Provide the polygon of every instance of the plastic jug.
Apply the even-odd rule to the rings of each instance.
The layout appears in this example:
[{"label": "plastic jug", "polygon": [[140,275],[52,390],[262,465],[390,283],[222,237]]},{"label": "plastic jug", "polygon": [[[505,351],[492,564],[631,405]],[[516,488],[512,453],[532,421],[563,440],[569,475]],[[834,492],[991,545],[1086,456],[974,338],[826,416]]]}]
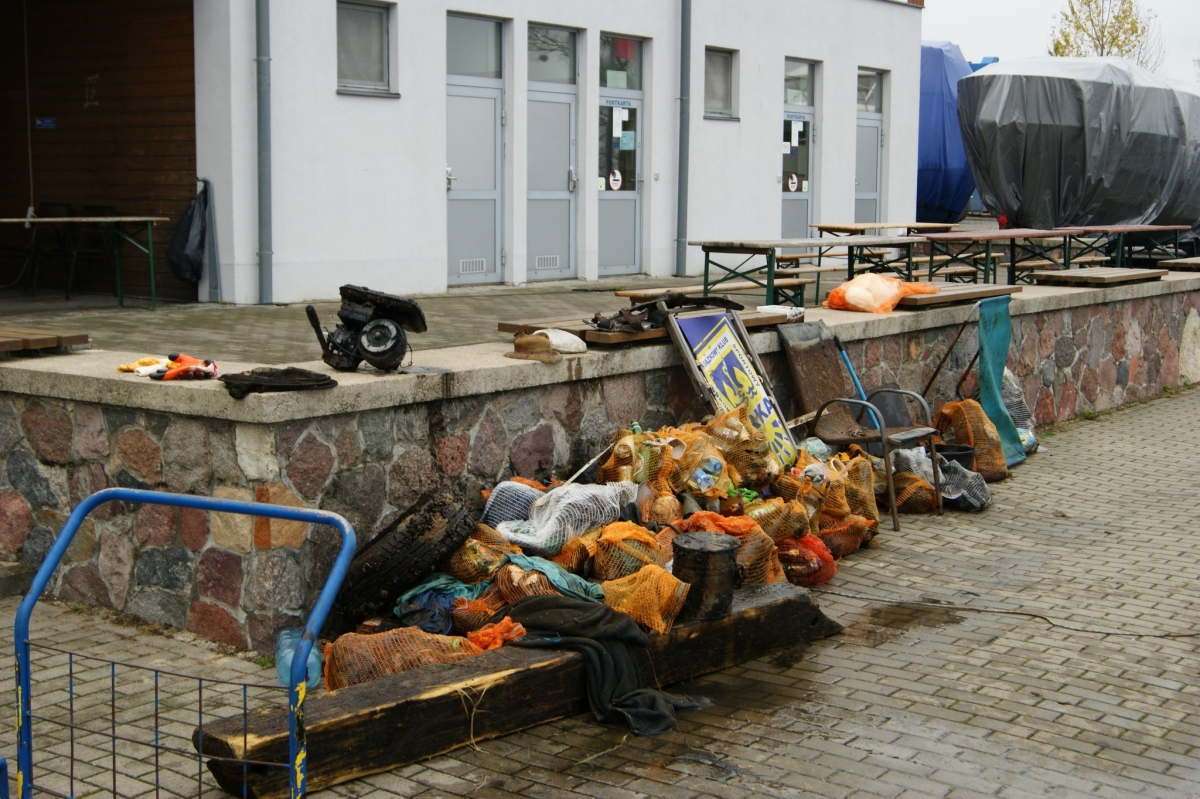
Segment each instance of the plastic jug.
[{"label": "plastic jug", "polygon": [[[277,672],[277,680],[281,686],[289,686],[292,662],[295,648],[303,635],[303,628],[290,628],[280,631],[277,636],[275,648],[275,661]],[[318,641],[314,641],[314,645],[308,656],[307,665],[307,687],[311,689],[320,685],[323,677],[323,658]]]}]

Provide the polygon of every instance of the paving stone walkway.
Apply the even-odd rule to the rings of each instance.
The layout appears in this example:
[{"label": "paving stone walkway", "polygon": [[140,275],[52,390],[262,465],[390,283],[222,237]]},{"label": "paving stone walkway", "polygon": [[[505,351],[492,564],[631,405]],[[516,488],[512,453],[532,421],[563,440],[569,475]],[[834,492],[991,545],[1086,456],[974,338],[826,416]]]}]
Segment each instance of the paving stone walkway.
[{"label": "paving stone walkway", "polygon": [[[1185,392],[1078,423],[1043,438],[1044,450],[995,487],[996,503],[978,516],[902,517],[902,533],[883,532],[880,547],[846,558],[836,579],[818,592],[823,608],[846,626],[845,634],[810,645],[794,647],[676,688],[713,699],[712,709],[682,714],[677,731],[659,738],[637,738],[584,717],[564,719],[322,792],[323,797],[660,797],[955,797],[1200,796],[1200,682],[1195,651],[1200,639],[1152,636],[1200,629],[1200,529],[1196,514],[1200,485],[1200,391]],[[58,605],[46,605],[35,619],[35,638],[124,660],[165,663],[192,674],[267,682],[272,674],[237,656],[224,656],[196,642],[143,634]],[[119,761],[121,796],[153,795],[153,771],[131,757]],[[111,752],[96,744],[87,776],[102,796],[110,791]],[[146,686],[129,694],[131,724],[146,713]],[[195,762],[173,764],[170,780],[196,779]],[[100,721],[108,709],[108,672],[99,671]],[[0,736],[0,755],[14,753],[10,726]],[[986,612],[997,609],[1041,614],[1056,621]],[[43,653],[61,679],[61,654]],[[16,603],[7,599],[0,606],[6,626]],[[923,601],[926,607],[897,606],[882,600]],[[241,701],[236,692],[223,699],[226,713]],[[11,677],[0,681],[0,696],[11,696]],[[176,711],[181,734],[193,716]],[[62,744],[50,754],[62,766]],[[9,652],[11,628],[0,646]]]}]

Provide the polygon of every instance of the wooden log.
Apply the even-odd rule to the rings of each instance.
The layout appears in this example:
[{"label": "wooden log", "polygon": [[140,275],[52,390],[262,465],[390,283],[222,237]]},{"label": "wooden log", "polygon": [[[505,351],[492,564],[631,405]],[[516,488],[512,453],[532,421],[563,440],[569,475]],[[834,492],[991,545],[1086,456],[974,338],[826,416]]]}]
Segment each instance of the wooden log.
[{"label": "wooden log", "polygon": [[[584,661],[579,653],[507,646],[457,663],[424,667],[308,699],[306,710],[308,788],[310,792],[425,759],[470,743],[587,710]],[[786,584],[749,586],[736,592],[732,614],[719,620],[679,623],[667,635],[651,636],[650,648],[634,651],[643,684],[665,686],[725,668],[763,655],[773,649],[834,635],[842,628],[823,614],[809,591]],[[192,734],[197,751],[214,758],[207,762],[219,785],[232,795],[243,796],[243,759],[283,764],[288,760],[287,711],[282,706],[251,712],[245,720],[238,716],[207,723]],[[288,769],[253,765],[248,767],[244,795],[253,799],[275,799],[289,795]]]}]

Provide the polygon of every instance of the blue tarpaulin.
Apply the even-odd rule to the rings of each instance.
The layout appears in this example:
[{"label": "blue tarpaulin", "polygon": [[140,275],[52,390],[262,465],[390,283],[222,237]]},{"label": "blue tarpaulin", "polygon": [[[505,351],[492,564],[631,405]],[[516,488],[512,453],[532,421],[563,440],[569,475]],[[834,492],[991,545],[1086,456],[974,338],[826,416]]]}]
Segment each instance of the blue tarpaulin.
[{"label": "blue tarpaulin", "polygon": [[924,41],[922,46],[917,211],[918,222],[958,222],[975,187],[963,142],[958,117],[958,81],[973,72],[958,46],[949,42]]}]

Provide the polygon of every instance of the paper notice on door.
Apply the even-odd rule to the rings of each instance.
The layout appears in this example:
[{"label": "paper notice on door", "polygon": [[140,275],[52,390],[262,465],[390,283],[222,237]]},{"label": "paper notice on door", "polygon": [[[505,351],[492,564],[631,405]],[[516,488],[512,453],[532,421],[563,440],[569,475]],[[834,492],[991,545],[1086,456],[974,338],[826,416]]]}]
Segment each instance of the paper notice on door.
[{"label": "paper notice on door", "polygon": [[607,182],[604,176],[599,176],[599,183],[598,187],[601,192],[607,190]]},{"label": "paper notice on door", "polygon": [[606,70],[606,80],[607,88],[622,89],[627,89],[627,72],[614,70]]},{"label": "paper notice on door", "polygon": [[636,147],[636,133],[633,131],[622,131],[620,138],[620,150],[634,150]]},{"label": "paper notice on door", "polygon": [[792,144],[790,141],[782,141],[782,153],[786,155],[791,154]]}]

